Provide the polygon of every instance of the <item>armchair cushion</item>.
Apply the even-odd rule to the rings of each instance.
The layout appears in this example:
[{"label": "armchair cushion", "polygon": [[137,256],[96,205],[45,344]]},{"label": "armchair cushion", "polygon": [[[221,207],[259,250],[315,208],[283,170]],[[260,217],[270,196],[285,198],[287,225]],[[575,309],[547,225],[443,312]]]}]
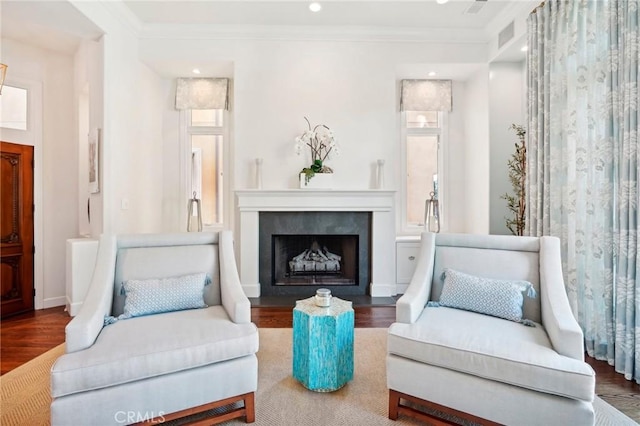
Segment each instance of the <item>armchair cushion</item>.
[{"label": "armchair cushion", "polygon": [[[500,247],[502,237],[510,237],[503,235],[467,235],[463,239],[457,234],[438,234],[436,245],[432,254],[434,261],[430,300],[435,301],[439,300],[444,281],[442,276],[445,268],[453,269],[477,276],[488,277],[504,280],[523,280],[532,283],[536,292],[540,295],[540,268],[539,239],[532,237],[518,237],[513,243],[514,247],[510,250],[505,247],[496,249],[492,245]],[[540,298],[525,298],[523,306],[523,317],[539,323],[541,319]],[[487,247],[483,248],[483,242]]]},{"label": "armchair cushion", "polygon": [[427,307],[414,324],[395,323],[389,328],[388,345],[389,353],[420,362],[528,389],[590,402],[594,396],[595,375],[590,366],[582,361],[560,355],[553,348],[543,327],[523,327],[519,324],[472,312],[442,307]]},{"label": "armchair cushion", "polygon": [[109,387],[176,372],[255,354],[258,349],[258,332],[254,323],[238,324],[231,322],[224,308],[219,305],[203,309],[197,309],[145,316],[117,322],[104,328],[93,345],[84,351],[67,354],[57,361],[51,375],[51,393],[54,398],[66,395]]},{"label": "armchair cushion", "polygon": [[[125,296],[121,292],[121,284],[130,280],[144,280],[158,278],[174,277],[205,272],[212,279],[212,285],[204,287],[204,303],[210,306],[221,304],[220,283],[219,244],[176,245],[168,246],[153,246],[154,241],[132,241],[132,244],[140,244],[140,246],[126,246],[126,238],[119,239],[115,268],[114,285],[112,285],[113,301],[111,315],[118,316],[124,313]],[[143,246],[146,242],[150,246]]]},{"label": "armchair cushion", "polygon": [[175,277],[140,280],[133,279],[123,282],[122,287],[125,294],[124,314],[119,319],[189,309],[203,308],[207,307],[203,298],[203,290],[208,280],[206,272]]},{"label": "armchair cushion", "polygon": [[472,311],[518,322],[522,321],[523,309],[523,292],[526,291],[530,297],[535,297],[535,290],[530,282],[519,280],[501,280],[481,277],[464,273],[446,267],[444,271],[445,279],[438,305]]}]

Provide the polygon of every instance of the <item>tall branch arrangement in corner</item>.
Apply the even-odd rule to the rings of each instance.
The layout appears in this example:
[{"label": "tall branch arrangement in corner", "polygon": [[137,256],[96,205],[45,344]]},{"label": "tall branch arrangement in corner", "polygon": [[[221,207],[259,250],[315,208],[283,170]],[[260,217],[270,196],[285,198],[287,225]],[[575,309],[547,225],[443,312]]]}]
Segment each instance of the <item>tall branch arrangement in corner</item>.
[{"label": "tall branch arrangement in corner", "polygon": [[505,193],[501,198],[507,200],[507,206],[513,217],[511,218],[505,217],[507,228],[511,231],[513,235],[522,236],[525,228],[525,216],[526,204],[525,191],[526,169],[526,150],[525,139],[526,131],[522,125],[512,124],[510,128],[515,131],[520,141],[515,144],[516,151],[512,154],[511,158],[508,162],[509,178],[515,194],[511,195]]}]

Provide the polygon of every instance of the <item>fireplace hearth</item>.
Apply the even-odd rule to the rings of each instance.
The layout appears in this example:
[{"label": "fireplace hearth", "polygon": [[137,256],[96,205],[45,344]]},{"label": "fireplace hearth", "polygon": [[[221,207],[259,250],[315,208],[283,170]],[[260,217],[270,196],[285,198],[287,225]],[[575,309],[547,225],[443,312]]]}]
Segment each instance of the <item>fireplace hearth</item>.
[{"label": "fireplace hearth", "polygon": [[259,255],[261,295],[266,296],[286,295],[307,296],[313,295],[318,287],[329,288],[335,296],[366,295],[370,273],[370,239],[371,215],[367,212],[261,212],[259,216]]}]

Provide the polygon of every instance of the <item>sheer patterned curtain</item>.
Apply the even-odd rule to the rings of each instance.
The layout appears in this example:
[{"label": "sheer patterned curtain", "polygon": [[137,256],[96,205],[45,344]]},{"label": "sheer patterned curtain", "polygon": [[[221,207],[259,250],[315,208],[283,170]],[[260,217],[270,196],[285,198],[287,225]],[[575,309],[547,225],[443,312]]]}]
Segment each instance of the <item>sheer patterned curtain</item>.
[{"label": "sheer patterned curtain", "polygon": [[640,195],[638,184],[638,133],[639,13],[637,0],[569,1],[550,0],[535,10],[528,19],[528,135],[527,230],[530,235],[555,235],[561,238],[565,281],[573,310],[584,331],[589,355],[609,362],[628,379],[640,382],[640,259],[638,249],[638,202]]}]

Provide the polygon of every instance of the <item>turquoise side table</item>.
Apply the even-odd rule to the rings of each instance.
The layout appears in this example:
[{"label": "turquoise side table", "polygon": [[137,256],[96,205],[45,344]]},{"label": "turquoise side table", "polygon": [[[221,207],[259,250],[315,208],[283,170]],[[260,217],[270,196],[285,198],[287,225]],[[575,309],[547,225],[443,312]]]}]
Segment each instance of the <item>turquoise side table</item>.
[{"label": "turquoise side table", "polygon": [[333,296],[330,307],[318,307],[315,303],[315,297],[297,301],[293,313],[293,377],[300,382],[308,389],[319,392],[330,392],[340,389],[349,381],[353,379],[354,369],[354,311],[352,307],[352,302],[341,300]]}]

